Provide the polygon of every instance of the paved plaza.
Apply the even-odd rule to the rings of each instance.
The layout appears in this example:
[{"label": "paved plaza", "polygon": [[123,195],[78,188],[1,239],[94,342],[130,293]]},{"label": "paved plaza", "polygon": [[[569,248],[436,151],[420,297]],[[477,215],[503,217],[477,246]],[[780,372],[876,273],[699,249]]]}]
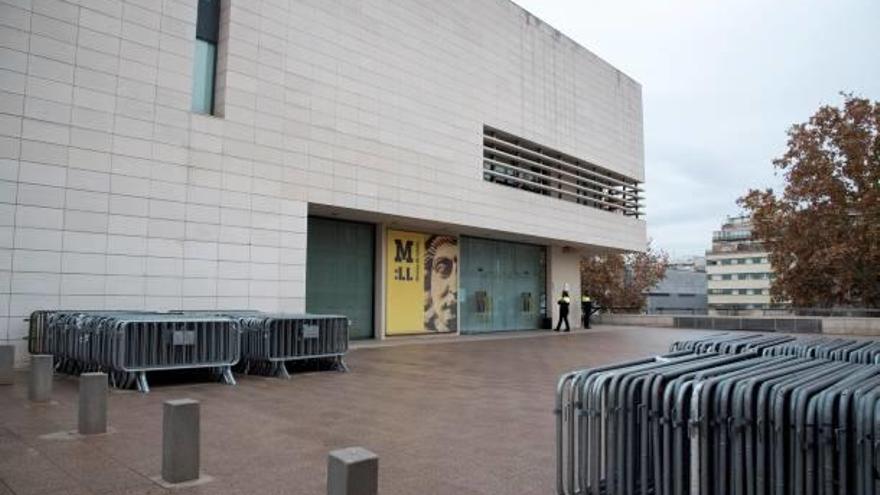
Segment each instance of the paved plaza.
[{"label": "paved plaza", "polygon": [[[351,373],[313,372],[294,375],[291,380],[238,375],[238,387],[204,382],[154,386],[150,394],[112,390],[109,400],[110,434],[84,438],[66,433],[76,429],[77,378],[57,375],[51,404],[28,403],[25,372],[18,373],[16,386],[0,387],[0,495],[61,494],[314,494],[326,494],[326,454],[333,449],[360,445],[379,454],[381,495],[444,494],[550,494],[555,489],[553,397],[556,379],[562,372],[665,351],[673,340],[708,333],[682,330],[600,326],[591,331],[565,334],[534,332],[495,337],[394,341],[384,345],[368,344],[352,350],[347,358]],[[162,402],[180,397],[201,400],[202,472],[211,480],[201,485],[168,490],[153,481],[161,470]]]}]

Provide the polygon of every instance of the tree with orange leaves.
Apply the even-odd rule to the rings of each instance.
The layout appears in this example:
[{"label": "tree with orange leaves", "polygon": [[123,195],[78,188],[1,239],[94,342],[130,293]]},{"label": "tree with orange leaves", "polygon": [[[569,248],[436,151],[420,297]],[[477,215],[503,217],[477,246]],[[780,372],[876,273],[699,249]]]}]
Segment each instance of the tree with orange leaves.
[{"label": "tree with orange leaves", "polygon": [[842,306],[880,308],[880,103],[845,94],[843,107],[822,106],[806,123],[794,125],[788,132],[788,150],[772,163],[783,175],[785,185],[781,195],[771,190],[751,190],[737,202],[751,214],[754,235],[764,243],[776,276],[771,288],[771,295],[775,301],[790,301],[796,307],[823,307]]},{"label": "tree with orange leaves", "polygon": [[669,259],[668,254],[649,245],[645,252],[625,254],[613,253],[584,258],[581,263],[582,292],[590,296],[599,307],[608,308],[640,310],[644,308],[646,300],[646,291],[655,285],[664,278]]}]

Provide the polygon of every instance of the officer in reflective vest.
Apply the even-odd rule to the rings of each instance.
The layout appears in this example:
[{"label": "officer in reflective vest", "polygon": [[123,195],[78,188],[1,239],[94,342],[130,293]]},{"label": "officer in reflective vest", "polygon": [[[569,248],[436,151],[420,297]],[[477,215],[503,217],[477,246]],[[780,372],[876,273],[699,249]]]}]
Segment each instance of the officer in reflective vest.
[{"label": "officer in reflective vest", "polygon": [[584,328],[590,329],[590,319],[592,312],[592,303],[591,299],[587,294],[583,294],[581,299],[581,303],[583,324]]},{"label": "officer in reflective vest", "polygon": [[570,296],[567,290],[563,290],[561,298],[558,300],[559,310],[559,321],[555,331],[559,331],[564,320],[566,328],[564,331],[569,333],[570,327],[568,317],[571,300]]}]

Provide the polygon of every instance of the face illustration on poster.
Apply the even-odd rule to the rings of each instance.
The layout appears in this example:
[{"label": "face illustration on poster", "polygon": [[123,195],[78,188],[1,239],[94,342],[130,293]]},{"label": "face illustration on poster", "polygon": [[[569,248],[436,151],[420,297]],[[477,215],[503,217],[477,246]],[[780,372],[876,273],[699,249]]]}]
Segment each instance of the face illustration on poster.
[{"label": "face illustration on poster", "polygon": [[457,236],[431,234],[393,230],[389,229],[387,243],[386,297],[388,302],[386,309],[386,335],[456,332],[458,328],[459,245]]},{"label": "face illustration on poster", "polygon": [[425,251],[425,330],[431,332],[450,332],[457,330],[458,268],[458,242],[457,237],[437,235],[433,235],[426,240]]}]

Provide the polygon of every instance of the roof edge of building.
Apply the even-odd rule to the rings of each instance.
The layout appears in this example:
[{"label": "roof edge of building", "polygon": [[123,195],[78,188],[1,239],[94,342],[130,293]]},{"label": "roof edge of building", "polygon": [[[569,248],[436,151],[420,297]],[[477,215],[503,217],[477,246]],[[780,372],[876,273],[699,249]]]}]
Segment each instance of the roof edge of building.
[{"label": "roof edge of building", "polygon": [[637,79],[620,69],[609,61],[562,31],[524,7],[519,4],[517,0],[499,0],[502,2],[512,5],[527,15],[536,20],[562,37],[569,41],[578,48],[588,53],[612,69],[638,87],[641,92],[642,85]]}]

